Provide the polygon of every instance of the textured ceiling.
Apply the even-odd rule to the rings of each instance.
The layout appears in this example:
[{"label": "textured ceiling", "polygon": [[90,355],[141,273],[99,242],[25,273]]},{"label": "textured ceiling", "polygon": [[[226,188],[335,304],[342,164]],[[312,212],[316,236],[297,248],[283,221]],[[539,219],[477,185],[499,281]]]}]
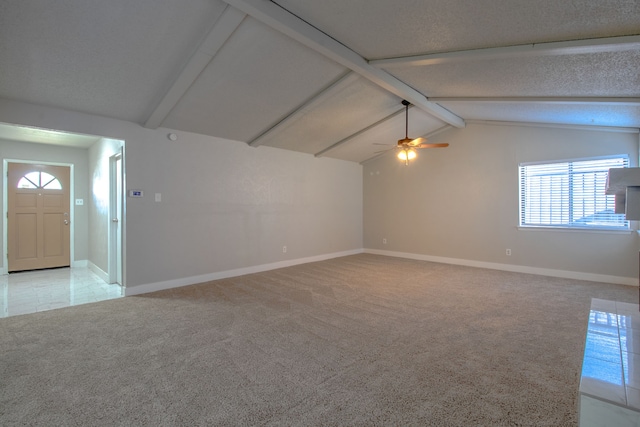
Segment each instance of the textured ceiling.
[{"label": "textured ceiling", "polygon": [[363,78],[359,79],[316,105],[296,120],[291,121],[287,126],[282,126],[282,131],[265,138],[264,144],[287,149],[298,149],[308,153],[317,154],[328,147],[360,131],[372,123],[381,120],[397,111],[402,109],[395,97]]},{"label": "textured ceiling", "polygon": [[188,0],[188,8],[179,1],[74,0],[38,1],[6,0],[0,4],[0,97],[54,106],[133,121],[142,121],[158,100],[172,78],[178,73],[193,51],[193,45],[212,24],[225,7],[224,3]]},{"label": "textured ceiling", "polygon": [[[164,121],[163,126],[243,141],[247,141],[255,137],[298,105],[301,99],[307,99],[347,70],[343,67],[261,23],[251,18],[246,18],[228,40]],[[218,108],[211,109],[213,99]]]},{"label": "textured ceiling", "polygon": [[328,34],[369,60],[422,54],[430,52],[443,52],[554,41],[606,37],[639,33],[640,6],[637,0],[609,1],[577,0],[568,1],[546,0],[428,0],[379,1],[363,0],[277,0],[276,3]]},{"label": "textured ceiling", "polygon": [[[153,129],[160,126],[246,142],[255,147],[263,145],[359,162],[375,157],[386,142],[392,144],[405,135],[402,99],[411,101],[409,137],[425,136],[449,126],[464,127],[466,119],[640,128],[640,3],[636,0],[593,1],[519,0],[406,0],[321,0],[142,0],[132,1],[62,0],[6,0],[0,3],[0,97],[131,121]],[[0,137],[29,141],[29,131],[21,136],[14,127],[0,126]]]},{"label": "textured ceiling", "polygon": [[422,66],[394,67],[384,68],[389,72],[414,87],[418,87],[426,91],[432,97],[529,97],[552,96],[575,97],[640,97],[640,74],[637,68],[640,63],[640,50],[628,52],[612,52],[497,59],[484,59],[469,61],[462,66],[458,63],[447,63]]}]

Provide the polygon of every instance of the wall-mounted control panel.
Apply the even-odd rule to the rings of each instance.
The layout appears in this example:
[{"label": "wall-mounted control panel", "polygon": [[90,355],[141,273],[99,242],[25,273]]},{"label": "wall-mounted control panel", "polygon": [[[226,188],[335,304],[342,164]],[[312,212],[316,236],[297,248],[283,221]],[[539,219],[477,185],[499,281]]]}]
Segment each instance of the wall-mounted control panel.
[{"label": "wall-mounted control panel", "polygon": [[128,196],[132,198],[140,198],[144,197],[144,192],[143,190],[135,189],[131,189],[133,190],[128,190]]}]

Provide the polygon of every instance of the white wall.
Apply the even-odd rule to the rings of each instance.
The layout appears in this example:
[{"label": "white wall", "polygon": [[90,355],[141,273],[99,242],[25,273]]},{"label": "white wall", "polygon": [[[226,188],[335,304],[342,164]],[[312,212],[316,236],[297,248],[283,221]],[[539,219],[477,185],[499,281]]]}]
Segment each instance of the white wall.
[{"label": "white wall", "polygon": [[108,252],[110,205],[110,157],[122,151],[122,141],[105,138],[102,138],[89,149],[89,163],[90,185],[91,190],[89,208],[89,225],[91,232],[89,243],[89,259],[95,268],[99,269],[103,277],[108,276],[109,261]]},{"label": "white wall", "polygon": [[[175,142],[166,139],[167,130],[160,130],[151,138],[141,141],[127,141],[127,187],[144,190],[146,196],[141,199],[127,198],[127,282],[141,283],[168,280],[186,275],[204,275],[210,272],[235,269],[362,248],[362,202],[361,167],[355,164],[264,147],[252,148],[245,144],[178,132],[179,140]],[[162,202],[154,202],[156,193],[161,194]],[[283,246],[287,246],[287,253],[283,253]]]},{"label": "white wall", "polygon": [[[145,197],[141,199],[128,198],[126,207],[125,280],[128,294],[184,284],[215,277],[217,273],[240,272],[259,266],[276,266],[292,262],[362,251],[362,167],[358,164],[265,147],[253,148],[243,143],[175,131],[180,140],[173,142],[167,138],[168,129],[151,130],[128,122],[3,100],[0,104],[0,121],[94,135],[124,140],[127,189],[144,189]],[[155,193],[161,193],[162,202],[154,202]],[[286,244],[287,254],[281,250]]]},{"label": "white wall", "polygon": [[[578,231],[528,230],[518,229],[518,164],[522,162],[569,159],[614,154],[628,154],[633,167],[638,165],[638,134],[563,128],[472,123],[463,129],[447,131],[434,137],[433,142],[450,142],[450,148],[421,150],[417,159],[406,166],[391,155],[368,162],[364,168],[364,244],[367,249],[377,252],[457,263],[544,273],[548,270],[584,273],[598,279],[637,284],[638,270],[638,236],[636,232],[620,234]],[[506,256],[505,248],[512,248],[512,256]]]},{"label": "white wall", "polygon": [[[7,159],[13,160],[38,161],[55,163],[72,164],[74,172],[74,199],[84,199],[85,204],[81,206],[74,205],[74,224],[74,258],[70,261],[86,261],[88,257],[88,204],[89,188],[88,165],[88,153],[87,149],[54,146],[52,145],[0,140],[0,156],[3,161]],[[6,259],[3,255],[0,260],[0,270],[7,270]],[[0,216],[0,228],[4,229],[5,216]],[[4,192],[4,174],[0,178],[0,187]]]}]

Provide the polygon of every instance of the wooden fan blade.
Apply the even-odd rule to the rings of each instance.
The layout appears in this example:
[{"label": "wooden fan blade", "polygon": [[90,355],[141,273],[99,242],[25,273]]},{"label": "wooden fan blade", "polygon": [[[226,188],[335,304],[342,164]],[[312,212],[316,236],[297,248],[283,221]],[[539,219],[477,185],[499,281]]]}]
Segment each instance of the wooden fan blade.
[{"label": "wooden fan blade", "polygon": [[422,137],[420,137],[414,139],[407,143],[411,146],[413,147],[417,147],[426,142],[426,139]]},{"label": "wooden fan blade", "polygon": [[442,148],[447,147],[450,145],[447,143],[432,143],[428,144],[421,144],[415,147],[416,148]]}]

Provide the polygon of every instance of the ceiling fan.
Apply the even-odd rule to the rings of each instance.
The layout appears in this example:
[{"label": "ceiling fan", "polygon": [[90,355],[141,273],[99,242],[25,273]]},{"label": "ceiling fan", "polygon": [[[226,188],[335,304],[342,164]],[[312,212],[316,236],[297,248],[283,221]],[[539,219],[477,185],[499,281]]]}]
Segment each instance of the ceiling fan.
[{"label": "ceiling fan", "polygon": [[[395,148],[400,150],[397,156],[400,160],[404,160],[406,166],[409,161],[417,157],[415,149],[430,148],[441,148],[448,147],[449,143],[426,143],[426,139],[421,137],[413,139],[408,137],[408,111],[410,104],[407,100],[402,100],[402,103],[405,107],[405,138],[398,140]],[[388,144],[375,144],[378,145],[390,145]]]}]

